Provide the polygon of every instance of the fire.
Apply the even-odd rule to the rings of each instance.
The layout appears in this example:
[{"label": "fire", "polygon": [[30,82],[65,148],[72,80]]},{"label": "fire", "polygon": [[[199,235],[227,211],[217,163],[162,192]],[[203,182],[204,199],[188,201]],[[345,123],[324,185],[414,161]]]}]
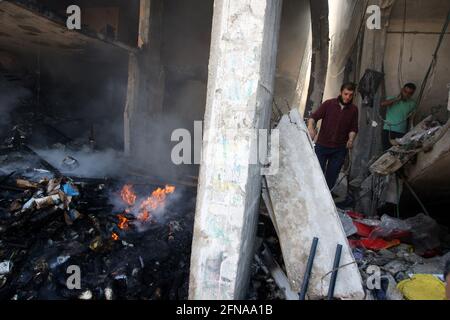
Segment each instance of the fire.
[{"label": "fire", "polygon": [[132,185],[128,185],[128,184],[124,186],[121,191],[121,196],[123,201],[130,206],[132,206],[135,204],[137,197],[132,188]]},{"label": "fire", "polygon": [[147,221],[150,217],[150,212],[149,214],[148,210],[144,209],[143,211],[139,213],[138,218],[139,220],[143,222]]},{"label": "fire", "polygon": [[[156,211],[158,208],[162,208],[165,206],[166,196],[175,192],[175,186],[167,185],[163,188],[158,188],[152,192],[152,194],[147,198],[141,201],[137,205],[137,197],[133,190],[133,186],[128,184],[122,188],[121,193],[121,197],[124,203],[130,206],[123,211],[128,214],[131,213],[136,212],[137,219],[142,222],[146,222],[150,220],[152,216],[152,212]],[[129,225],[128,222],[130,221],[123,215],[118,215],[119,219],[118,225],[120,229],[128,229]]]},{"label": "fire", "polygon": [[139,219],[142,221],[146,221],[151,217],[151,212],[156,210],[160,207],[165,206],[165,201],[167,194],[171,194],[175,191],[175,187],[173,186],[166,185],[164,189],[160,188],[153,191],[150,197],[149,197],[140,204],[140,210]]},{"label": "fire", "polygon": [[124,216],[120,214],[116,216],[119,218],[118,227],[123,230],[125,230],[129,228],[128,220],[129,221],[125,216]]},{"label": "fire", "polygon": [[119,240],[119,236],[115,233],[113,231],[112,235],[112,239],[115,241]]}]

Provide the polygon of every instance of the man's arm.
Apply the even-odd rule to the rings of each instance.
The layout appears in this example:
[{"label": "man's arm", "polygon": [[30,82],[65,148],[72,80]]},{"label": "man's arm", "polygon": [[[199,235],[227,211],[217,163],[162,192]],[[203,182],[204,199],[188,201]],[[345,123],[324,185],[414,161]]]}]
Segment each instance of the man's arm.
[{"label": "man's arm", "polygon": [[317,111],[312,114],[310,119],[308,121],[308,130],[312,140],[314,141],[317,135],[316,125],[318,121],[324,118],[326,113],[327,102],[324,102],[317,110]]},{"label": "man's arm", "polygon": [[316,125],[316,121],[312,118],[311,117],[308,121],[308,131],[310,135],[312,140],[314,141],[317,134]]},{"label": "man's arm", "polygon": [[353,148],[354,140],[356,139],[357,133],[353,131],[349,133],[349,138],[347,142],[347,149],[351,150]]},{"label": "man's arm", "polygon": [[381,102],[381,107],[390,107],[394,104],[400,101],[401,100],[400,96],[398,96],[394,98],[387,99]]},{"label": "man's arm", "polygon": [[349,137],[348,141],[347,142],[347,149],[351,150],[353,148],[354,142],[356,138],[359,128],[359,113],[357,109],[356,109],[355,113],[354,113],[350,128],[348,137]]}]

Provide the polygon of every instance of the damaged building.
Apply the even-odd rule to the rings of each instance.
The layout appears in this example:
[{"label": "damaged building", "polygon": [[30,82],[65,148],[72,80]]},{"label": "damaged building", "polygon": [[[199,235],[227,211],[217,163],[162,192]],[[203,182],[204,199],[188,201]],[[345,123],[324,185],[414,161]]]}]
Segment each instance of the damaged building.
[{"label": "damaged building", "polygon": [[[450,197],[449,64],[450,3],[446,0],[128,0],[0,0],[0,230],[0,299],[168,300],[203,299],[223,300],[320,299],[362,300],[445,299],[444,266],[450,258],[450,221],[447,215]],[[308,124],[323,102],[336,97],[345,82],[357,83],[353,102],[358,108],[358,135],[334,186],[329,188],[315,152],[317,141],[311,137]],[[409,118],[408,132],[385,149],[382,140],[387,115],[383,104],[387,97],[397,97],[406,83],[417,84],[415,113]],[[409,289],[416,280],[433,289],[418,294]],[[368,286],[368,277],[378,270],[380,286]],[[68,269],[81,274],[80,280],[68,281]],[[68,26],[79,18],[79,27]]]}]

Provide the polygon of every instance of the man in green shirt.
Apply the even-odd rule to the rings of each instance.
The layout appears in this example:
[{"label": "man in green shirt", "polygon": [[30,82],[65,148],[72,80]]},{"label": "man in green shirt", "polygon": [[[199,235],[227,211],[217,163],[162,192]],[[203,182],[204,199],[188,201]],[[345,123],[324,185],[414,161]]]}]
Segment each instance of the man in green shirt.
[{"label": "man in green shirt", "polygon": [[386,117],[383,129],[383,147],[385,151],[392,147],[391,140],[403,137],[408,129],[408,120],[411,116],[416,106],[416,102],[412,98],[416,90],[416,85],[412,83],[407,83],[402,89],[400,94],[395,97],[387,97],[386,100],[381,103],[381,106],[387,108]]}]

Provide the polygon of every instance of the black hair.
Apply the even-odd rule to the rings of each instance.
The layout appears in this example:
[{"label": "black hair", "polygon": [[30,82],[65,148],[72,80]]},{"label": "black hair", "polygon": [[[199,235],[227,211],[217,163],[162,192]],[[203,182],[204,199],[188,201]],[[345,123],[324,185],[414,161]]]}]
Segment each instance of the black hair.
[{"label": "black hair", "polygon": [[415,84],[413,83],[408,83],[404,85],[404,88],[408,88],[414,91],[416,91],[417,88]]},{"label": "black hair", "polygon": [[344,83],[341,87],[341,92],[346,89],[346,90],[353,91],[353,93],[356,89],[357,85],[355,83],[351,82],[346,82],[348,83]]}]

